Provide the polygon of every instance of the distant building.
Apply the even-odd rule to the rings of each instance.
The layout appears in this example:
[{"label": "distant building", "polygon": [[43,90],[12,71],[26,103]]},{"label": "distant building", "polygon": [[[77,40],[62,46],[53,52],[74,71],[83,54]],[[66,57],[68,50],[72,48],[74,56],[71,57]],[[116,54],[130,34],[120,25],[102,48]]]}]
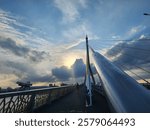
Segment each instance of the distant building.
[{"label": "distant building", "polygon": [[50,82],[49,87],[57,87],[55,84],[51,83]]},{"label": "distant building", "polygon": [[69,84],[67,84],[62,82],[60,85],[61,86],[65,86]]}]

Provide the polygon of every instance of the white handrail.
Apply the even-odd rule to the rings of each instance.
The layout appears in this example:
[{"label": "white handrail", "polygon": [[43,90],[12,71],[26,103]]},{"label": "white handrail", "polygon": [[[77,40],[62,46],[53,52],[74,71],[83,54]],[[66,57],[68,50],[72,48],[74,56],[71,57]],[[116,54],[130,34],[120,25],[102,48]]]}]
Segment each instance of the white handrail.
[{"label": "white handrail", "polygon": [[103,84],[104,90],[109,101],[111,105],[116,112],[150,112],[150,91],[146,89],[142,86],[139,83],[124,72],[108,60],[102,55],[97,52],[94,52],[92,49],[92,57],[94,61],[94,64],[98,72],[101,77]]}]

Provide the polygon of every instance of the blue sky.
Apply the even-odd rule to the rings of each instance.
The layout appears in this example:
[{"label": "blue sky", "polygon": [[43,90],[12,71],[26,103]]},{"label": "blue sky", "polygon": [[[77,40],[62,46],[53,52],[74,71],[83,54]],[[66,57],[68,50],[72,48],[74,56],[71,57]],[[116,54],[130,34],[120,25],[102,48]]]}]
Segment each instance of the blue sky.
[{"label": "blue sky", "polygon": [[[28,79],[28,73],[30,69],[35,72],[33,77],[42,75],[44,77],[48,75],[52,75],[52,70],[56,67],[67,66],[69,69],[74,62],[74,61],[81,58],[85,59],[85,48],[84,43],[85,35],[88,34],[90,40],[90,44],[95,50],[107,49],[116,44],[115,39],[135,39],[141,36],[149,37],[150,29],[150,16],[144,16],[143,13],[150,12],[150,0],[0,0],[0,35],[1,43],[6,42],[6,44],[13,46],[14,48],[19,46],[20,51],[18,52],[9,48],[11,46],[1,46],[1,54],[0,59],[1,63],[6,63],[10,61],[19,65],[26,64],[28,67],[23,68],[18,71],[17,68],[11,66],[12,68],[11,70],[6,67],[5,69],[1,67],[0,70],[2,74],[0,78],[2,82],[1,86],[6,83],[6,85],[15,83],[14,81],[18,80],[20,76],[17,76],[24,70],[28,70],[27,72],[21,75],[22,79]],[[39,63],[37,55],[41,58]],[[33,59],[38,62],[36,63],[33,62]],[[2,58],[5,54],[5,60]],[[4,73],[1,69],[6,70]],[[27,56],[23,56],[23,54],[27,54]],[[9,77],[8,79],[3,77]],[[24,53],[20,52],[23,50]],[[14,70],[16,74],[14,74]],[[7,43],[10,42],[11,44]],[[12,45],[15,44],[16,46]]]},{"label": "blue sky", "polygon": [[[0,5],[1,9],[5,11],[11,12],[12,15],[19,17],[19,22],[37,29],[42,37],[42,32],[47,36],[43,38],[50,39],[56,43],[64,42],[68,42],[68,37],[70,41],[77,40],[75,39],[83,37],[84,34],[89,32],[91,35],[96,36],[103,39],[109,39],[116,36],[123,38],[129,38],[128,32],[135,28],[140,27],[137,31],[141,31],[142,27],[147,26],[149,27],[149,22],[150,22],[149,18],[143,16],[143,12],[149,12],[150,1],[146,0],[115,0],[92,0],[94,1],[86,0],[40,0],[1,0]],[[73,36],[68,36],[71,32]],[[77,32],[81,30],[83,32]]]}]

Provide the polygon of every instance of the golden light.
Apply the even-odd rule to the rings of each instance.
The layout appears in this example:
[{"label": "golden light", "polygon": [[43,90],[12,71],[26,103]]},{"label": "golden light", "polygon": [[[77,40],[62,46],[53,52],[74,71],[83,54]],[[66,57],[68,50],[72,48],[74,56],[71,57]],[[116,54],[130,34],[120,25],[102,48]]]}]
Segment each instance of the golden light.
[{"label": "golden light", "polygon": [[64,59],[64,65],[68,67],[69,68],[73,65],[75,61],[78,57],[77,57],[73,55],[68,55],[70,56],[66,56]]},{"label": "golden light", "polygon": [[77,59],[78,59],[82,58],[84,61],[84,56],[85,58],[84,53],[83,51],[73,51],[75,52],[70,52],[64,55],[63,58],[63,65],[69,67],[67,68],[71,68],[71,67],[74,63],[76,60]]}]

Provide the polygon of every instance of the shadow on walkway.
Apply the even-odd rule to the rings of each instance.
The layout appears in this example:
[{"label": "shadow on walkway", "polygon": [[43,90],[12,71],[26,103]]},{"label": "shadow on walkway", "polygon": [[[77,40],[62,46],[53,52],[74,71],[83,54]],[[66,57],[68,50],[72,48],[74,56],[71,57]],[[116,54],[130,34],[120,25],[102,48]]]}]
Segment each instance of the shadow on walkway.
[{"label": "shadow on walkway", "polygon": [[110,111],[108,104],[104,96],[95,91],[93,93],[93,106],[91,107],[84,107],[86,106],[85,93],[84,86],[78,86],[80,87],[76,87],[74,91],[63,97],[62,98],[55,101],[48,105],[46,105],[34,111],[34,112],[39,113],[109,113]]},{"label": "shadow on walkway", "polygon": [[35,111],[33,112],[44,113],[72,113],[70,112],[75,113],[85,112],[85,100],[83,87],[80,86],[80,87],[75,88],[75,90],[67,95],[63,97],[62,98],[55,101],[48,105],[46,105],[42,107]]}]

